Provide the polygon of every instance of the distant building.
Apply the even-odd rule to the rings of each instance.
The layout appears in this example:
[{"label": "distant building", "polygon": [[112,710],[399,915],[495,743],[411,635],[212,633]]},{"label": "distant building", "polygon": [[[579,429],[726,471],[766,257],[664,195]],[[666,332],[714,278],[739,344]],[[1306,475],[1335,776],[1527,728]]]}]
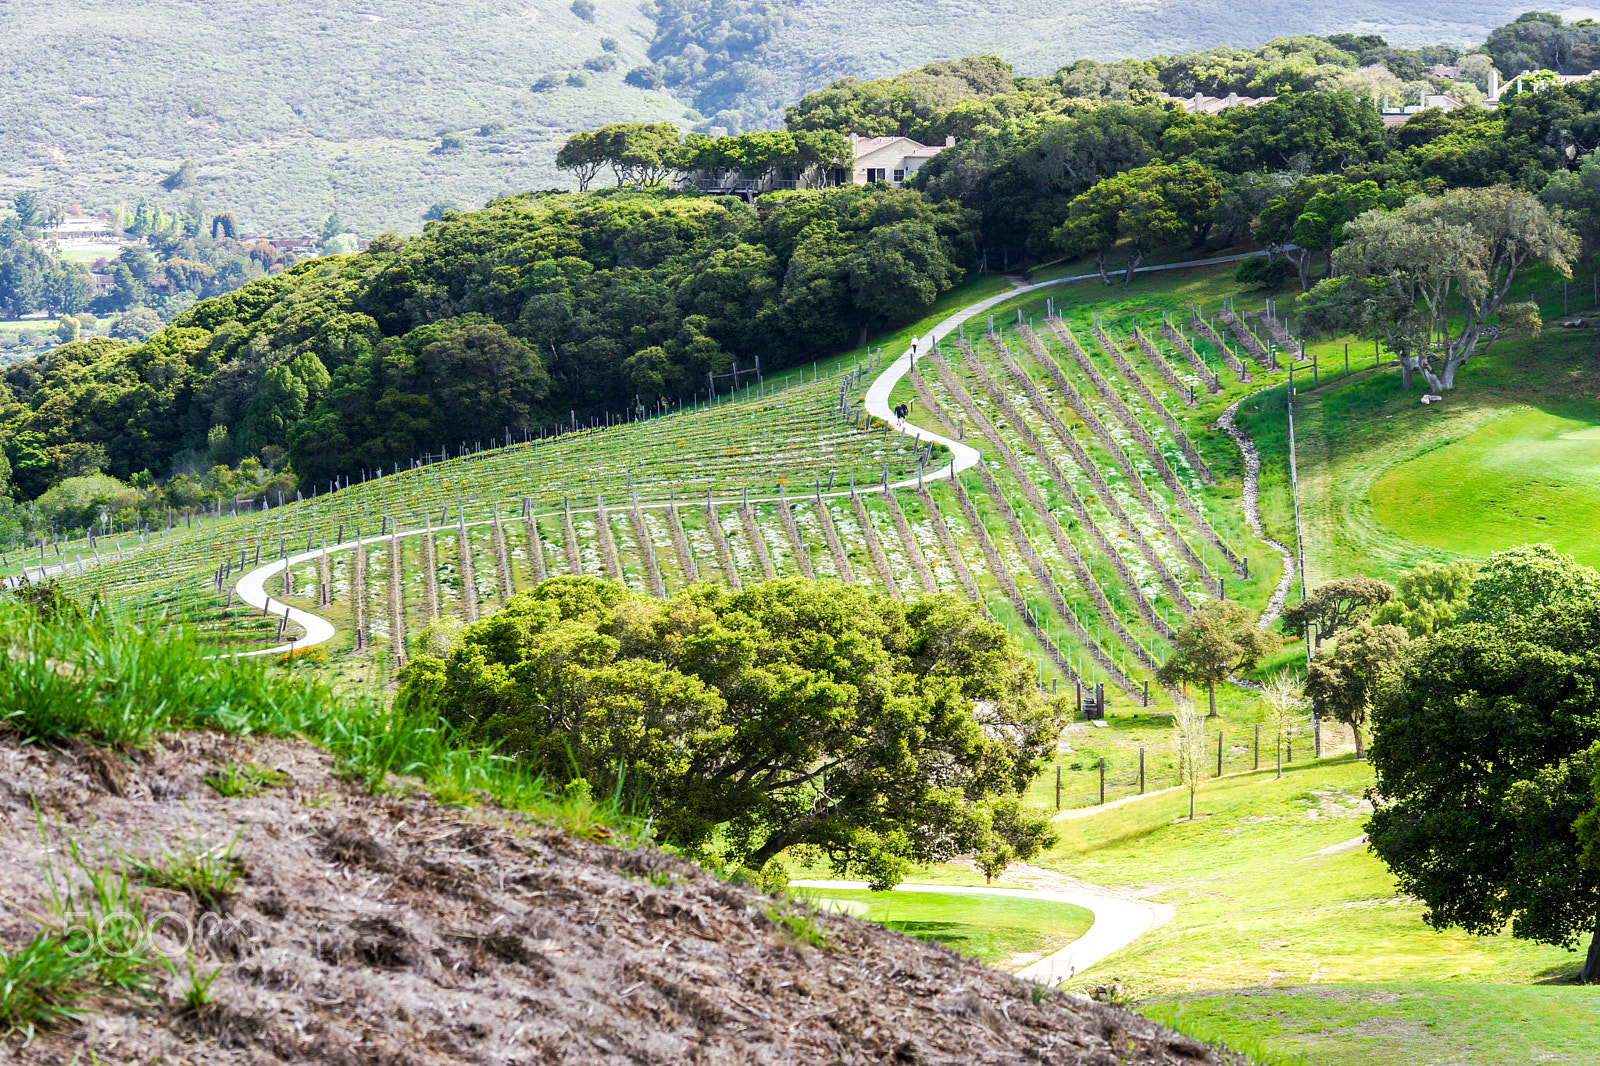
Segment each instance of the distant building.
[{"label": "distant building", "polygon": [[[924,145],[908,137],[887,137],[865,138],[851,133],[850,138],[853,154],[853,166],[849,181],[853,184],[883,183],[898,187],[911,178],[922,165],[945,149],[955,145],[955,137],[947,137],[944,145],[934,146]],[[841,180],[832,184],[843,184]]]},{"label": "distant building", "polygon": [[1276,99],[1275,96],[1252,97],[1242,96],[1237,93],[1231,93],[1224,97],[1207,96],[1198,92],[1191,97],[1175,97],[1164,95],[1164,99],[1177,100],[1188,113],[1212,115],[1236,107],[1256,107]]},{"label": "distant building", "polygon": [[850,134],[851,160],[841,160],[834,166],[780,167],[758,176],[748,175],[729,167],[702,168],[686,174],[679,185],[683,190],[695,189],[709,194],[734,195],[749,200],[766,193],[788,189],[824,188],[850,184],[864,185],[876,182],[899,188],[927,161],[955,143],[954,137],[947,137],[944,145],[928,146],[907,137],[898,136],[869,138]]},{"label": "distant building", "polygon": [[1590,80],[1600,76],[1600,70],[1592,70],[1585,74],[1559,74],[1546,70],[1537,71],[1525,70],[1502,85],[1498,71],[1491,67],[1489,74],[1489,90],[1486,106],[1496,107],[1504,96],[1517,94],[1526,91],[1538,91],[1550,85],[1565,85]]},{"label": "distant building", "polygon": [[1388,96],[1373,98],[1385,125],[1392,128],[1403,124],[1415,115],[1427,110],[1436,109],[1446,112],[1450,112],[1465,106],[1464,102],[1457,98],[1448,94],[1423,92],[1419,96],[1419,103],[1406,105],[1391,105]]}]

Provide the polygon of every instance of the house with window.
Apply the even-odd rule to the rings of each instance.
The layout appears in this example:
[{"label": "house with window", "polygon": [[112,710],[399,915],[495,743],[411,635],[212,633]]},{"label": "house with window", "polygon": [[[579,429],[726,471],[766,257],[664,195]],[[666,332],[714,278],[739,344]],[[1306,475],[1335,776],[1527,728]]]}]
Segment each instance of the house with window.
[{"label": "house with window", "polygon": [[[910,178],[922,165],[945,149],[955,145],[954,137],[947,137],[943,145],[932,146],[924,145],[908,137],[896,136],[867,138],[852,134],[850,138],[854,159],[849,182],[855,184],[883,183],[898,187]],[[835,173],[842,179],[842,168]],[[843,180],[836,180],[831,184],[843,184]]]},{"label": "house with window", "polygon": [[712,194],[735,195],[747,200],[771,192],[789,189],[811,189],[853,184],[862,185],[876,182],[900,187],[927,161],[955,143],[954,137],[947,137],[944,145],[928,146],[907,137],[898,136],[869,138],[850,134],[851,158],[838,160],[834,166],[776,167],[762,175],[750,175],[728,167],[702,168],[691,171],[681,178],[679,188]]}]

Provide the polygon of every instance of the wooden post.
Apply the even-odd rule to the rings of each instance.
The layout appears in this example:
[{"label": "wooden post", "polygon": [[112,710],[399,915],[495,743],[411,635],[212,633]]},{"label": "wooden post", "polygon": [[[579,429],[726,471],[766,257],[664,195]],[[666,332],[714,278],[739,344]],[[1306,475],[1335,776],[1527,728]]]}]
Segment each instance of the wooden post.
[{"label": "wooden post", "polygon": [[1219,727],[1218,734],[1217,759],[1217,765],[1216,776],[1220,778],[1223,768],[1223,749],[1224,737],[1223,732]]},{"label": "wooden post", "polygon": [[1105,800],[1105,758],[1102,756],[1099,761],[1099,803],[1104,806]]},{"label": "wooden post", "polygon": [[1058,812],[1061,808],[1061,767],[1058,763],[1056,767],[1055,784],[1055,807]]},{"label": "wooden post", "polygon": [[1145,750],[1142,746],[1139,750],[1139,791],[1141,795],[1144,794],[1146,786],[1145,771]]},{"label": "wooden post", "polygon": [[1257,723],[1254,728],[1254,758],[1253,769],[1259,770],[1260,725]]}]

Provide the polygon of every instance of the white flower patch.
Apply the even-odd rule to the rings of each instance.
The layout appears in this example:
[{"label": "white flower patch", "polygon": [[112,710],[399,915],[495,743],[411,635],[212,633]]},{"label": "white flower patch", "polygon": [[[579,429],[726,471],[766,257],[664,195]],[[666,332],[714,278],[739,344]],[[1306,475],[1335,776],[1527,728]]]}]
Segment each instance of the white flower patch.
[{"label": "white flower patch", "polygon": [[787,533],[781,528],[782,518],[775,514],[769,517],[766,512],[757,510],[753,516],[757,534],[762,538],[768,557],[772,561],[776,573],[781,576],[785,573],[798,573],[798,568],[792,558],[794,550],[788,539]]},{"label": "white flower patch", "polygon": [[897,584],[905,591],[917,586],[918,582],[913,567],[900,539],[891,516],[866,508],[866,512],[879,542],[879,546]]},{"label": "white flower patch", "polygon": [[709,560],[714,566],[718,557],[715,541],[709,532],[700,528],[684,525],[685,538],[689,545],[692,553],[698,564],[703,565]]},{"label": "white flower patch", "polygon": [[606,570],[598,544],[598,527],[594,520],[586,518],[578,518],[573,521],[574,532],[578,543],[580,565],[584,574],[595,575],[604,575]]},{"label": "white flower patch", "polygon": [[462,583],[461,573],[457,564],[440,557],[437,564],[437,583],[441,612],[447,603],[461,600],[460,591]]},{"label": "white flower patch", "polygon": [[658,553],[675,553],[675,546],[673,542],[670,528],[664,516],[652,510],[641,509],[641,519],[650,542]]},{"label": "white flower patch", "polygon": [[719,527],[727,544],[735,569],[742,574],[759,568],[751,548],[744,540],[742,522],[737,513],[719,513]]}]

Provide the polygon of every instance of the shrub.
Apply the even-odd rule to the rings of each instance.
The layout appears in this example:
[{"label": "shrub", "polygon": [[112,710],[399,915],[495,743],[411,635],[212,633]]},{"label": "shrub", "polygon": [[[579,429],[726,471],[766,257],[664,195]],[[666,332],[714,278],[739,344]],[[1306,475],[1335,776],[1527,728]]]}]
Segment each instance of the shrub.
[{"label": "shrub", "polygon": [[577,17],[586,22],[594,23],[596,15],[596,6],[592,0],[572,0],[571,10]]}]

